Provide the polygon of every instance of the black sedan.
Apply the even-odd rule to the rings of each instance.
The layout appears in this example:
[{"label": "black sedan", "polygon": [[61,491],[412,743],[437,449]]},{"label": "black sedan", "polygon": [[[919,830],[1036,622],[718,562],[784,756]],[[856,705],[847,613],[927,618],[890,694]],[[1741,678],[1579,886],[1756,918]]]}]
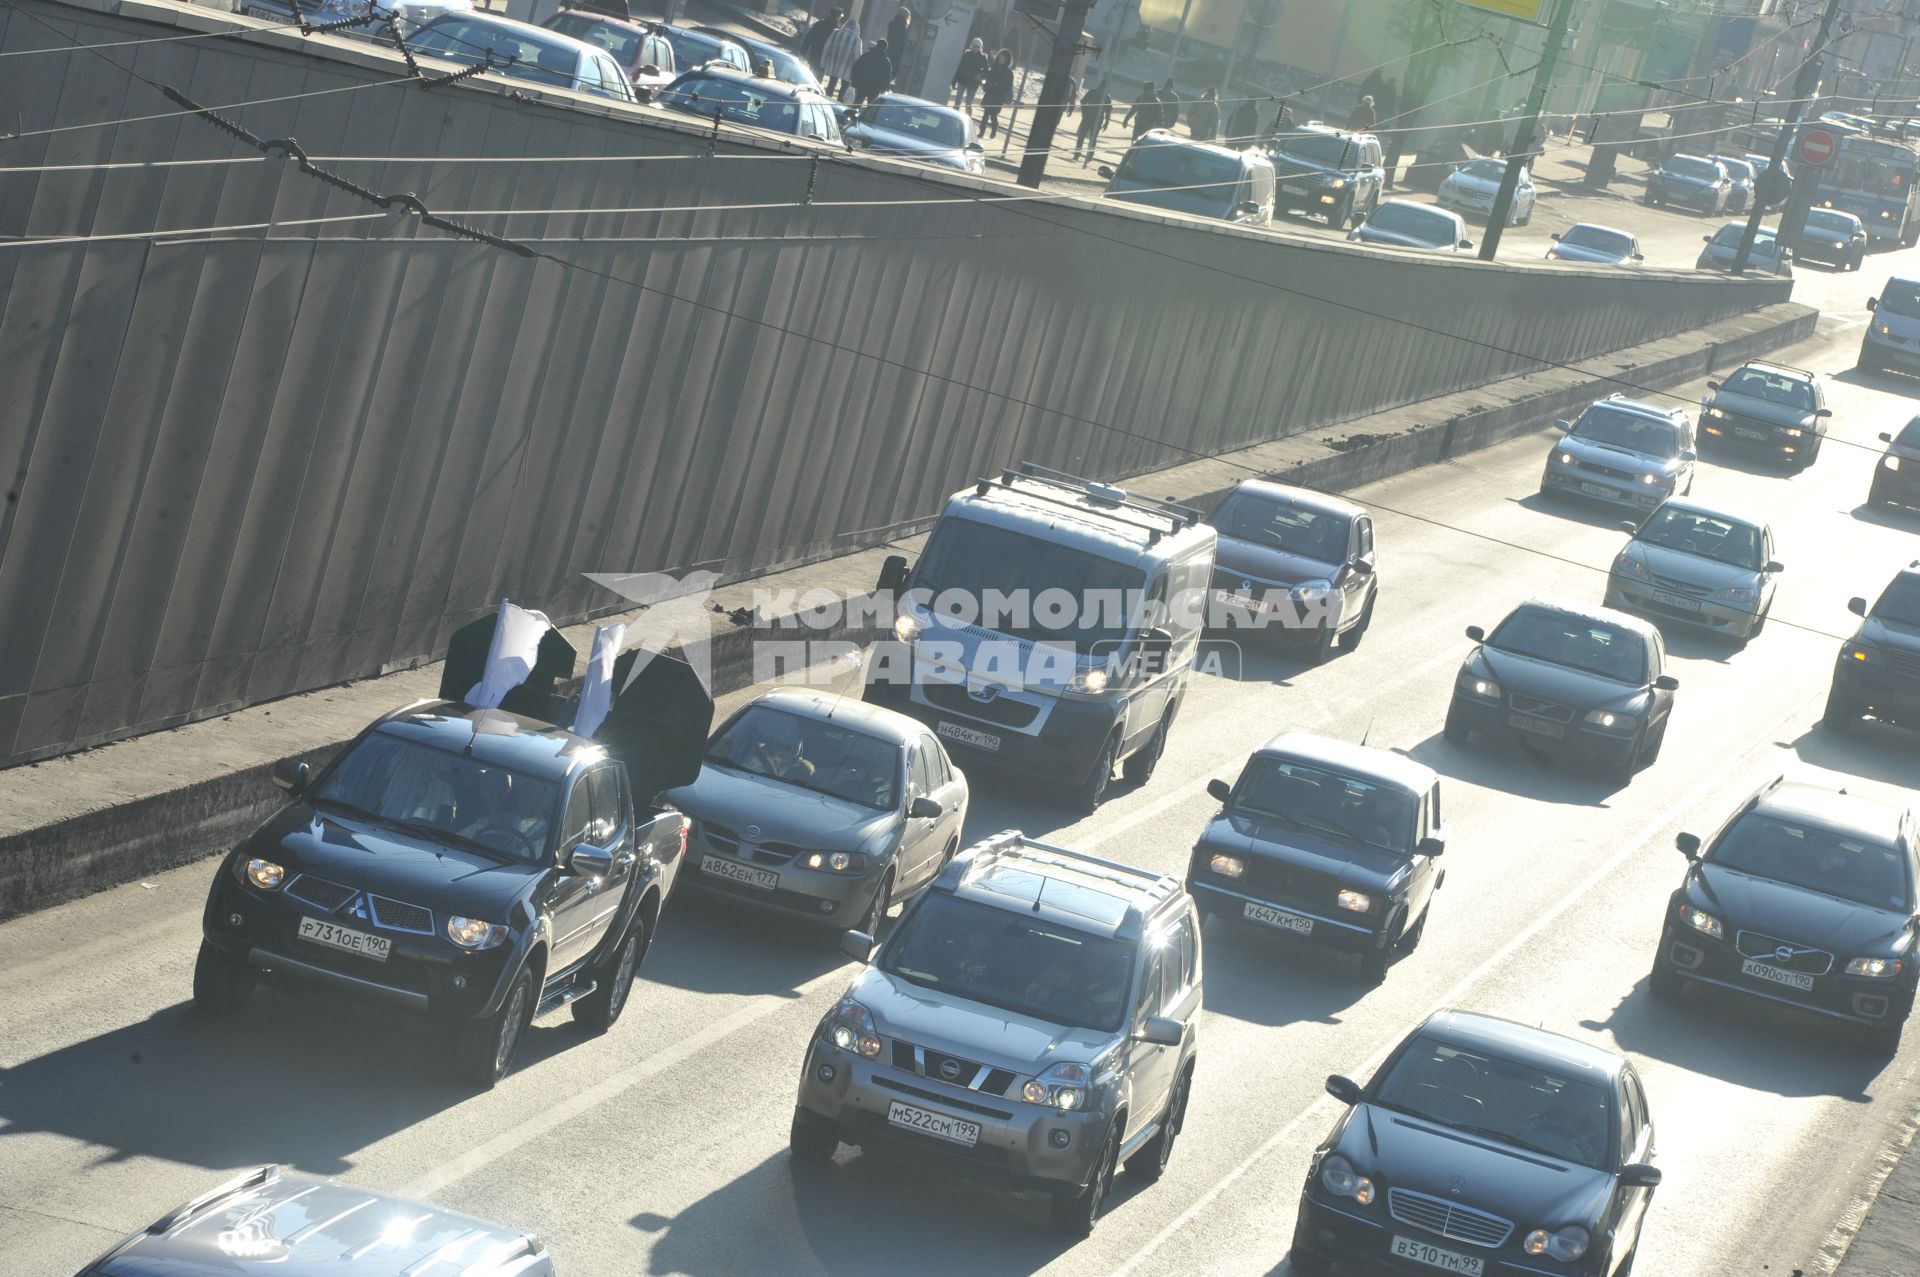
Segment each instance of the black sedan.
[{"label": "black sedan", "polygon": [[1511,737],[1553,756],[1599,765],[1611,779],[1623,784],[1659,755],[1678,681],[1664,672],[1665,652],[1659,632],[1647,622],[1618,611],[1535,600],[1518,607],[1488,636],[1476,625],[1465,632],[1477,645],[1460,670],[1444,726],[1445,739],[1464,745],[1474,732]]},{"label": "black sedan", "polygon": [[1860,270],[1869,247],[1869,239],[1863,224],[1856,215],[1841,210],[1816,208],[1808,211],[1799,233],[1793,242],[1795,256],[1802,260],[1815,260],[1847,270]]},{"label": "black sedan", "polygon": [[1442,873],[1434,861],[1445,849],[1447,834],[1440,822],[1439,781],[1433,770],[1398,754],[1298,732],[1277,737],[1253,753],[1234,786],[1215,779],[1208,790],[1223,806],[1198,839],[1190,859],[1187,884],[1203,916],[1271,929],[1359,955],[1368,982],[1381,983],[1396,952],[1409,952],[1419,944]]},{"label": "black sedan", "polygon": [[1630,1064],[1614,1053],[1544,1030],[1467,1012],[1439,1011],[1400,1044],[1365,1089],[1345,1076],[1329,1077],[1327,1091],[1350,1107],[1314,1152],[1301,1198],[1289,1265],[1294,1273],[1326,1273],[1335,1261],[1358,1261],[1399,1273],[1451,1273],[1482,1277],[1539,1277],[1543,1274],[1626,1277],[1634,1266],[1646,1211],[1661,1174],[1654,1165],[1654,1129],[1644,1088]]},{"label": "black sedan", "polygon": [[1911,810],[1782,778],[1751,796],[1702,853],[1698,836],[1682,833],[1676,842],[1689,861],[1686,877],[1671,899],[1649,984],[1654,995],[1671,999],[1693,981],[1861,1025],[1872,1048],[1889,1055],[1896,1051],[1916,994],[1915,942],[1920,923],[1915,894],[1920,839]]}]

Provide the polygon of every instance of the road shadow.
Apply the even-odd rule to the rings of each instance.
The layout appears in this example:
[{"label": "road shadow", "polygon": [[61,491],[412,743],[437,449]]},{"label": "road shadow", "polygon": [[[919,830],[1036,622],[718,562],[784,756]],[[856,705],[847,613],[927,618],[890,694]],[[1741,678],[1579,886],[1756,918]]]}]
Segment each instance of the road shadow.
[{"label": "road shadow", "polygon": [[1723,447],[1700,452],[1698,464],[1702,469],[1725,470],[1749,475],[1790,481],[1799,477],[1799,473],[1772,459]]},{"label": "road shadow", "polygon": [[1871,1055],[1857,1034],[1844,1026],[1783,1006],[1713,988],[1691,985],[1671,1004],[1653,998],[1643,976],[1605,1018],[1581,1020],[1582,1028],[1610,1035],[1620,1051],[1658,1059],[1702,1076],[1787,1097],[1837,1097],[1853,1103],[1872,1103],[1865,1086],[1894,1061]]},{"label": "road shadow", "polygon": [[[234,1016],[209,1016],[186,1002],[0,1071],[0,1150],[8,1140],[44,1132],[92,1146],[101,1164],[146,1157],[222,1171],[249,1164],[282,1163],[322,1176],[349,1173],[364,1148],[455,1105],[472,1093],[451,1075],[447,1034],[419,1021],[345,1003],[322,994],[294,996],[263,987]],[[544,1017],[524,1037],[515,1077],[585,1039],[565,1015]]]},{"label": "road shadow", "polygon": [[646,980],[698,993],[798,998],[800,987],[849,962],[838,950],[840,931],[738,905],[726,898],[692,890],[677,890],[660,922],[660,935],[651,947],[643,971]]},{"label": "road shadow", "polygon": [[[895,1277],[903,1271],[924,1269],[952,1277],[1004,1277],[1035,1272],[1058,1259],[1072,1243],[1050,1229],[1047,1200],[1043,1195],[1007,1193],[938,1172],[877,1157],[842,1146],[832,1165],[819,1167],[796,1165],[784,1149],[670,1217],[647,1212],[631,1218],[631,1227],[652,1237],[648,1272],[696,1277],[735,1277],[739,1274],[824,1272],[839,1277]],[[1110,1209],[1121,1211],[1139,1188],[1124,1176],[1116,1177]],[[902,1256],[917,1256],[917,1262],[903,1265]]]},{"label": "road shadow", "polygon": [[1548,496],[1537,491],[1521,498],[1505,498],[1510,502],[1532,512],[1589,526],[1618,531],[1626,535],[1622,524],[1629,521],[1638,523],[1633,511],[1611,507],[1595,502],[1589,502],[1576,497]]},{"label": "road shadow", "polygon": [[[1082,819],[1084,814],[1067,803],[1058,786],[1046,787],[1037,782],[1013,774],[995,772],[990,793],[974,788],[961,836],[962,849],[1003,830],[1014,829],[1037,836],[1063,829]],[[1109,784],[1105,801],[1111,802],[1139,787],[1120,776],[1118,767],[1114,778]]]},{"label": "road shadow", "polygon": [[1920,733],[1870,719],[1860,721],[1843,732],[1817,723],[1791,742],[1782,742],[1804,763],[1846,775],[1910,789],[1920,789]]},{"label": "road shadow", "polygon": [[[1581,764],[1562,763],[1528,747],[1524,741],[1476,734],[1467,745],[1454,745],[1437,732],[1409,749],[1395,750],[1449,778],[1480,787],[1556,805],[1602,808],[1610,806],[1605,800],[1621,788],[1607,781],[1576,775],[1571,769]],[[1530,765],[1516,768],[1516,761]]]},{"label": "road shadow", "polygon": [[1361,975],[1358,957],[1313,944],[1310,940],[1227,917],[1208,918],[1204,928],[1205,983],[1204,1000],[1206,1010],[1257,1025],[1280,1026],[1298,1023],[1338,1024],[1342,1013],[1371,990]]},{"label": "road shadow", "polygon": [[1643,617],[1659,629],[1669,657],[1683,660],[1727,664],[1731,658],[1744,650],[1743,645],[1736,640],[1665,618],[1648,615]]},{"label": "road shadow", "polygon": [[1863,502],[1848,512],[1851,518],[1857,521],[1894,530],[1913,531],[1920,523],[1920,516],[1903,508],[1886,507]]},{"label": "road shadow", "polygon": [[1853,366],[1838,372],[1824,374],[1828,381],[1877,389],[1893,390],[1906,396],[1911,396],[1920,392],[1920,378],[1889,370],[1868,370]]}]

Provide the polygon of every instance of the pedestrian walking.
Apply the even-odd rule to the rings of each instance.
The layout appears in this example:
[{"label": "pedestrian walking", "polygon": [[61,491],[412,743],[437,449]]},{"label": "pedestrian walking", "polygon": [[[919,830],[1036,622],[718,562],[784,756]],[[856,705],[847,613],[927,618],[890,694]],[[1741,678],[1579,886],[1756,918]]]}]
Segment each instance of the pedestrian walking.
[{"label": "pedestrian walking", "polygon": [[1185,103],[1178,93],[1171,77],[1162,88],[1159,95],[1161,103],[1160,114],[1160,127],[1169,131],[1174,131],[1180,120]]},{"label": "pedestrian walking", "polygon": [[1374,98],[1370,95],[1364,95],[1348,120],[1349,129],[1356,132],[1370,132],[1377,123]]},{"label": "pedestrian walking", "polygon": [[864,50],[857,19],[845,18],[827,38],[823,53],[823,64],[820,69],[827,95],[836,101],[840,100],[848,85],[848,77]]},{"label": "pedestrian walking", "polygon": [[953,105],[960,110],[970,112],[989,68],[990,62],[984,50],[984,41],[977,37],[972,39],[960,58],[952,84]]},{"label": "pedestrian walking", "polygon": [[1205,142],[1212,142],[1218,137],[1220,122],[1220,103],[1217,89],[1209,88],[1193,103],[1188,112],[1189,133],[1194,139]]},{"label": "pedestrian walking", "polygon": [[1249,98],[1236,103],[1227,120],[1225,142],[1227,146],[1245,150],[1255,142],[1258,132],[1258,110],[1253,100]]},{"label": "pedestrian walking", "polygon": [[894,67],[889,52],[889,41],[883,38],[874,42],[854,63],[848,77],[853,89],[855,104],[864,104],[887,92],[892,83]]},{"label": "pedestrian walking", "polygon": [[995,55],[984,77],[981,101],[983,109],[983,127],[987,137],[999,136],[999,112],[1013,100],[1013,55],[1010,49],[1002,48]]},{"label": "pedestrian walking", "polygon": [[1080,117],[1073,158],[1081,161],[1084,166],[1091,163],[1100,137],[1110,119],[1112,108],[1108,77],[1103,77],[1083,98],[1080,105]]},{"label": "pedestrian walking", "polygon": [[911,10],[905,6],[901,6],[889,24],[887,34],[888,51],[896,79],[904,80],[909,56],[909,46],[912,33],[913,17]]},{"label": "pedestrian walking", "polygon": [[844,10],[835,7],[824,17],[811,25],[802,43],[802,53],[809,66],[818,74],[822,72],[826,44],[833,31],[841,24],[845,16]]},{"label": "pedestrian walking", "polygon": [[1123,118],[1123,127],[1131,126],[1133,137],[1136,141],[1145,133],[1160,126],[1161,103],[1153,82],[1149,81],[1144,84],[1139,97]]}]

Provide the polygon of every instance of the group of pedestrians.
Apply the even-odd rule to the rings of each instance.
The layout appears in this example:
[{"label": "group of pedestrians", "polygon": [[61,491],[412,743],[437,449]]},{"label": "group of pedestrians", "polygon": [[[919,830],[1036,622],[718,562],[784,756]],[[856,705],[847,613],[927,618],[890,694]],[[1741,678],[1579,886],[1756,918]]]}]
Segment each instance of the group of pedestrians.
[{"label": "group of pedestrians", "polygon": [[908,59],[914,19],[910,9],[902,5],[888,26],[888,34],[868,44],[863,41],[858,21],[838,7],[810,27],[801,44],[802,54],[821,79],[829,98],[863,104],[888,91]]},{"label": "group of pedestrians", "polygon": [[951,101],[955,108],[971,112],[977,98],[982,112],[981,123],[984,136],[997,137],[1001,131],[1000,112],[1014,100],[1013,53],[1004,47],[988,58],[982,38],[972,38],[959,60],[951,87]]}]

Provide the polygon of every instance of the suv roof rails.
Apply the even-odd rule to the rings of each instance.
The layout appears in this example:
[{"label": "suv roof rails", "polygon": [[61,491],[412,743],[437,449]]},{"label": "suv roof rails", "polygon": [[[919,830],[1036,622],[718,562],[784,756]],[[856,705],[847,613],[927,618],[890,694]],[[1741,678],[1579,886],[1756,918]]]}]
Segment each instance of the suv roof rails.
[{"label": "suv roof rails", "polygon": [[[1082,499],[1092,506],[1131,511],[1147,516],[1156,522],[1147,525],[1154,542],[1167,532],[1176,533],[1198,525],[1203,517],[1197,509],[1171,501],[1131,495],[1125,489],[1029,462],[1023,462],[1016,468],[1003,469],[997,481],[984,476],[976,481],[976,494],[984,497],[995,486],[1018,491],[1035,499],[1082,511]],[[1074,493],[1072,500],[1049,494],[1045,489]],[[1168,526],[1163,529],[1155,525],[1163,520]]]},{"label": "suv roof rails", "polygon": [[169,1232],[200,1213],[237,1193],[260,1188],[277,1181],[280,1177],[280,1168],[275,1164],[267,1164],[243,1173],[193,1199],[156,1220],[145,1230],[150,1236]]},{"label": "suv roof rails", "polygon": [[1138,930],[1161,905],[1181,890],[1181,881],[1176,875],[1159,873],[1106,858],[1030,838],[1018,829],[1005,829],[966,848],[943,870],[934,886],[952,892],[1010,857],[1019,856],[1044,863],[1048,861],[1103,879],[1135,894],[1127,903],[1125,930]]},{"label": "suv roof rails", "polygon": [[1810,370],[1787,364],[1779,361],[1761,358],[1746,360],[1742,366],[1759,366],[1787,372],[1805,377],[1811,380],[1816,378],[1817,374]]}]

